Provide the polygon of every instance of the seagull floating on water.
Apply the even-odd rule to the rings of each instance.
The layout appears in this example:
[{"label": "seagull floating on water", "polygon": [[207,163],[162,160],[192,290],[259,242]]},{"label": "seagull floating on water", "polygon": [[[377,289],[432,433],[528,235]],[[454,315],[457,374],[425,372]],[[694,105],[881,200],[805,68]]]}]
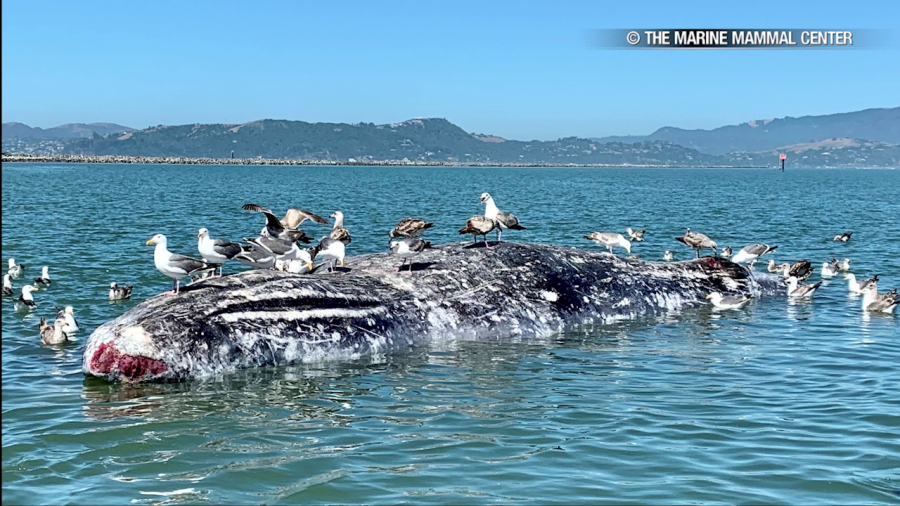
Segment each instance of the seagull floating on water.
[{"label": "seagull floating on water", "polygon": [[34,291],[39,291],[38,287],[31,285],[23,285],[21,289],[21,294],[19,298],[15,300],[14,305],[17,310],[30,310],[36,307],[36,304],[32,295],[30,294]]},{"label": "seagull floating on water", "polygon": [[517,217],[511,213],[500,211],[490,194],[486,192],[481,194],[480,200],[485,206],[485,218],[496,221],[497,239],[498,244],[501,241],[502,229],[525,230],[525,227],[520,225]]},{"label": "seagull floating on water", "polygon": [[663,260],[667,262],[671,261],[675,258],[672,252],[668,250],[666,250],[663,256]]},{"label": "seagull floating on water", "polygon": [[627,253],[631,254],[631,242],[625,239],[621,234],[615,233],[606,233],[594,232],[584,238],[606,247],[611,254],[613,253],[613,248],[618,247],[626,249]]},{"label": "seagull floating on water", "polygon": [[108,296],[109,300],[122,300],[130,298],[133,289],[133,285],[128,285],[121,287],[118,286],[116,282],[111,282]]},{"label": "seagull floating on water", "polygon": [[412,273],[412,268],[411,257],[416,255],[425,249],[431,247],[431,243],[418,238],[406,238],[391,242],[390,247],[392,252],[404,260],[398,268],[398,272],[401,271],[403,266],[407,260],[410,260],[409,272]]},{"label": "seagull floating on water", "polygon": [[800,284],[798,278],[794,276],[789,276],[784,282],[788,285],[787,294],[789,297],[796,298],[800,298],[811,297],[816,290],[821,286],[822,282],[820,281],[813,285],[808,285]]},{"label": "seagull floating on water", "polygon": [[848,281],[848,288],[851,293],[859,294],[863,292],[868,286],[873,285],[877,285],[878,278],[877,274],[861,282],[857,282],[855,275],[853,273],[849,273],[844,275],[844,279]]},{"label": "seagull floating on water", "polygon": [[832,259],[832,264],[835,269],[841,271],[850,271],[850,258],[845,258],[843,262],[840,262],[836,259]]},{"label": "seagull floating on water", "polygon": [[851,237],[853,232],[845,232],[845,233],[838,235],[834,236],[833,241],[838,242],[845,242],[849,241]]},{"label": "seagull floating on water", "polygon": [[329,216],[335,219],[333,227],[329,237],[342,242],[345,246],[350,244],[351,240],[351,236],[349,230],[343,227],[344,215],[341,211],[336,211]]},{"label": "seagull floating on water", "polygon": [[747,293],[740,296],[724,296],[718,292],[713,292],[705,297],[710,300],[715,307],[723,309],[738,309],[746,304],[753,297]]},{"label": "seagull floating on water", "polygon": [[171,253],[167,248],[167,239],[165,235],[161,234],[157,234],[147,241],[146,245],[155,245],[154,256],[154,263],[156,268],[163,274],[173,279],[174,290],[166,293],[173,296],[179,292],[180,279],[191,274],[201,270],[210,269],[206,262],[182,255]]},{"label": "seagull floating on water", "polygon": [[896,289],[881,295],[877,294],[877,287],[873,284],[871,284],[864,289],[862,305],[864,310],[872,312],[893,313],[900,302],[900,295]]},{"label": "seagull floating on water", "polygon": [[65,343],[69,338],[63,329],[65,325],[65,320],[58,317],[52,326],[47,324],[45,316],[40,316],[39,331],[41,343],[45,345],[56,345]]},{"label": "seagull floating on water", "polygon": [[208,231],[205,227],[198,230],[198,250],[202,258],[207,262],[211,264],[219,264],[220,274],[222,276],[223,263],[228,260],[232,259],[242,251],[241,244],[223,239],[211,239]]},{"label": "seagull floating on water", "polygon": [[21,276],[23,272],[24,266],[19,264],[16,264],[14,258],[8,258],[8,274],[13,278],[17,278]]},{"label": "seagull floating on water", "polygon": [[418,237],[427,229],[433,227],[433,223],[427,222],[418,218],[409,217],[401,219],[393,229],[389,231],[389,241],[390,241],[396,238],[409,238]]},{"label": "seagull floating on water", "polygon": [[68,306],[64,309],[59,311],[57,315],[57,320],[61,319],[64,321],[63,330],[66,334],[71,334],[77,332],[79,328],[77,321],[74,316],[74,310],[72,306]]},{"label": "seagull floating on water", "polygon": [[643,236],[647,230],[642,229],[638,230],[634,230],[629,227],[626,228],[626,232],[629,236],[632,242],[644,242]]},{"label": "seagull floating on water", "polygon": [[822,267],[820,273],[823,278],[831,278],[837,275],[838,271],[832,263],[827,262],[823,262]]},{"label": "seagull floating on water", "polygon": [[790,269],[790,264],[786,263],[776,264],[774,259],[769,259],[767,263],[767,268],[769,272],[775,273],[779,273],[783,272],[785,268]]},{"label": "seagull floating on water", "polygon": [[477,244],[477,236],[479,235],[483,236],[485,248],[491,249],[486,239],[486,235],[494,229],[497,225],[496,221],[480,215],[475,215],[468,219],[465,227],[458,231],[459,235],[469,234],[473,234],[473,244]]},{"label": "seagull floating on water", "polygon": [[3,278],[3,282],[2,293],[3,296],[13,296],[13,290],[9,274],[5,274]]},{"label": "seagull floating on water", "polygon": [[716,247],[716,243],[707,236],[701,233],[693,232],[688,227],[686,232],[683,236],[674,238],[695,250],[699,259],[701,249],[712,249],[716,255],[717,254]]}]

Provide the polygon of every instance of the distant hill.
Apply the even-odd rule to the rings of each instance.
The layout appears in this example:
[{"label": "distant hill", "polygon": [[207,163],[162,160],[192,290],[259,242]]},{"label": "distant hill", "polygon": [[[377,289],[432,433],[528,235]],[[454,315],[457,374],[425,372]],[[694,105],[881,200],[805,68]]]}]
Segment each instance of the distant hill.
[{"label": "distant hill", "polygon": [[647,136],[614,136],[592,139],[598,142],[630,142],[661,141],[670,142],[711,154],[721,154],[737,151],[767,151],[781,146],[821,141],[832,138],[852,138],[896,144],[900,143],[900,107],[892,108],[871,109],[855,112],[818,116],[790,117],[768,120],[757,120],[737,125],[725,126],[710,130],[689,130],[673,127],[663,127]]},{"label": "distant hill", "polygon": [[590,140],[572,137],[551,141],[513,141],[494,136],[470,133],[444,119],[435,118],[425,119],[420,118],[392,124],[378,125],[370,123],[309,123],[301,121],[261,120],[238,125],[206,124],[162,126],[116,135],[96,136],[67,143],[63,154],[209,157],[229,157],[233,149],[235,157],[251,157],[357,161],[399,160],[449,162],[501,162],[609,164],[663,164],[710,165],[716,163],[717,157],[700,153],[695,150],[658,141],[634,145],[617,143],[600,144]]},{"label": "distant hill", "polygon": [[135,129],[111,123],[92,123],[88,124],[80,123],[66,124],[44,130],[39,127],[31,127],[23,123],[11,122],[2,124],[2,140],[33,138],[38,139],[55,139],[88,138],[94,134],[105,135],[132,131]]}]

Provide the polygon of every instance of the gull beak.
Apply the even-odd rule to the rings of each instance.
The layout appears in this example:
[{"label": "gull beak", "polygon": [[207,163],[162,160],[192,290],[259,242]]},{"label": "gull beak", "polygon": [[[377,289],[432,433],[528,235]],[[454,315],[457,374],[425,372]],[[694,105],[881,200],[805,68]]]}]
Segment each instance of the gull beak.
[{"label": "gull beak", "polygon": [[150,245],[154,244],[154,239],[153,240],[152,238],[145,243],[148,245]]},{"label": "gull beak", "polygon": [[708,295],[704,298],[709,299],[711,298],[711,295]]},{"label": "gull beak", "polygon": [[39,289],[37,285],[33,285],[33,291],[39,291]]},{"label": "gull beak", "polygon": [[202,236],[202,235],[199,231],[197,235],[198,238]]},{"label": "gull beak", "polygon": [[307,265],[308,270],[311,271],[313,270],[313,264],[312,262],[308,262]]}]

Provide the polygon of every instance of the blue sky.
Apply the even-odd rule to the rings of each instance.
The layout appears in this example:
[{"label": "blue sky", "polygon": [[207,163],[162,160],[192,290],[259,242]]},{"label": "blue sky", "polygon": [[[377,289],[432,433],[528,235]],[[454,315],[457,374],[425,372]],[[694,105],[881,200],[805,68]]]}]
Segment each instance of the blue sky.
[{"label": "blue sky", "polygon": [[900,29],[900,5],[896,2],[602,2],[598,1],[356,2],[99,1],[83,2],[3,0],[2,5],[2,122],[17,121],[47,128],[61,123],[107,121],[138,128],[159,124],[240,123],[262,118],[314,121],[390,123],[416,117],[444,117],[469,131],[525,140],[649,133],[659,127],[710,128],[754,119],[823,114],[900,105],[900,48],[895,44],[886,49],[813,51],[743,50],[602,50],[587,43],[591,30],[603,28],[769,28]]}]

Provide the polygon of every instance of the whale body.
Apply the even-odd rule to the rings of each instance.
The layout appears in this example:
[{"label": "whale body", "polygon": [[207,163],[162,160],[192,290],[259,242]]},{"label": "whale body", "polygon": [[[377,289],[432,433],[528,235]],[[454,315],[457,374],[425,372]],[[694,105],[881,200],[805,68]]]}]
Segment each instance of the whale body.
[{"label": "whale body", "polygon": [[250,367],[362,357],[387,353],[437,339],[483,339],[506,336],[539,337],[577,326],[660,314],[691,306],[707,305],[706,295],[715,291],[725,294],[784,295],[784,288],[777,276],[752,272],[723,258],[708,257],[682,262],[650,262],[613,256],[609,253],[557,246],[506,242],[489,249],[466,243],[451,243],[427,249],[413,259],[412,273],[396,271],[402,260],[388,252],[348,258],[342,272],[328,273],[323,267],[307,274],[256,270],[200,281],[184,288],[177,297],[155,296],[94,330],[84,346],[83,373],[113,381],[171,381],[210,376]]}]

